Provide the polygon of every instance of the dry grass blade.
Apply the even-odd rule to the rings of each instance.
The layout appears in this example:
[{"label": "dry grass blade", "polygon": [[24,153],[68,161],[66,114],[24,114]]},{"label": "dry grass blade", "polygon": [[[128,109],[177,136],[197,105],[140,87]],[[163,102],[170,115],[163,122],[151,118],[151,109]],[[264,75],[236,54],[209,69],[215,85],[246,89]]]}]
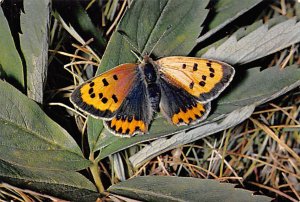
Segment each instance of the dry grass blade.
[{"label": "dry grass blade", "polygon": [[127,0],[124,0],[124,1],[120,10],[118,13],[118,14],[113,23],[110,27],[106,33],[106,36],[110,34],[113,30],[119,21],[121,17],[124,12],[125,8],[126,8]]},{"label": "dry grass blade", "polygon": [[292,184],[288,178],[283,172],[282,174],[283,176],[286,181],[293,192],[300,202],[300,198],[299,194],[295,188],[295,184]]},{"label": "dry grass blade", "polygon": [[277,194],[286,198],[293,202],[298,202],[300,201],[296,200],[283,192],[280,192],[282,191],[276,189],[272,187],[270,187],[254,182],[249,182],[249,183],[257,186],[261,188],[266,189],[273,192],[277,193]]},{"label": "dry grass blade", "polygon": [[287,145],[279,138],[278,137],[270,128],[263,124],[258,122],[258,121],[252,118],[250,118],[251,121],[260,128],[268,135],[273,139],[280,145],[288,152],[299,162],[300,162],[300,157],[296,154],[294,150],[293,150]]}]

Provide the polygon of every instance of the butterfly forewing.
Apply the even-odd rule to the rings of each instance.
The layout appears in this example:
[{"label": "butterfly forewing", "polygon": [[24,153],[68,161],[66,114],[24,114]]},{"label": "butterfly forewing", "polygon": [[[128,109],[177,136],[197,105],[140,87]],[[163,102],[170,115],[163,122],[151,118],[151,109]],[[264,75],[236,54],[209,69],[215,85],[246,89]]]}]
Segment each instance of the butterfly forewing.
[{"label": "butterfly forewing", "polygon": [[112,118],[120,107],[123,101],[133,87],[137,78],[138,64],[122,64],[84,83],[75,89],[71,96],[71,102],[80,109],[97,118],[102,118],[107,119]]},{"label": "butterfly forewing", "polygon": [[209,102],[216,97],[223,91],[233,78],[234,72],[234,68],[227,64],[222,62],[212,60],[190,57],[171,56],[173,57],[166,57],[158,60],[156,63],[158,65],[161,76],[166,78],[169,82],[183,89],[190,94],[198,98],[199,102],[205,103]]}]

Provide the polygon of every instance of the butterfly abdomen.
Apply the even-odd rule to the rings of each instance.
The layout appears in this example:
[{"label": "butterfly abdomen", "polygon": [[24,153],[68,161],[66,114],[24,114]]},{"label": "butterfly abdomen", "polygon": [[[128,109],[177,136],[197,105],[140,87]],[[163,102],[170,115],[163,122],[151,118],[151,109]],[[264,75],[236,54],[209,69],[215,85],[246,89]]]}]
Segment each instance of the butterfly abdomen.
[{"label": "butterfly abdomen", "polygon": [[152,109],[156,112],[160,111],[159,110],[159,104],[161,96],[161,90],[157,82],[158,80],[157,70],[155,68],[151,63],[146,63],[143,68],[143,72],[145,80],[146,81],[148,94]]}]

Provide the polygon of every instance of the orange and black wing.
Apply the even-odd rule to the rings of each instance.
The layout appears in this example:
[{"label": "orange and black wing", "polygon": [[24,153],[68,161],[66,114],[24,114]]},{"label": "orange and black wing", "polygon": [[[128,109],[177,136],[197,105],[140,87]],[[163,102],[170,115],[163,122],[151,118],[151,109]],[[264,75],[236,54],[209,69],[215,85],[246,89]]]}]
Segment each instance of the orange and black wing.
[{"label": "orange and black wing", "polygon": [[104,122],[107,129],[116,135],[124,137],[129,137],[133,136],[137,134],[144,134],[148,132],[148,128],[153,116],[153,111],[151,107],[151,102],[147,93],[147,88],[146,84],[143,79],[141,73],[138,73],[137,78],[135,82],[133,87],[126,97],[122,104],[115,115],[111,120]]},{"label": "orange and black wing", "polygon": [[225,63],[218,61],[198,58],[190,57],[173,56],[169,57],[162,58],[155,62],[158,66],[161,76],[176,86],[183,89],[191,95],[196,97],[201,103],[208,103],[219,95],[229,84],[233,78],[235,71],[233,67]]},{"label": "orange and black wing", "polygon": [[160,109],[162,113],[168,120],[174,124],[179,125],[186,125],[198,123],[206,118],[210,111],[210,103],[201,104],[195,97],[191,95],[183,89],[174,85],[168,81],[163,78],[160,79],[161,92]]},{"label": "orange and black wing", "polygon": [[95,77],[76,88],[73,92],[70,99],[73,104],[81,110],[92,116],[96,118],[110,119],[115,116],[116,112],[120,109],[120,107],[131,90],[137,80],[138,70],[138,64],[122,64],[100,75]]}]

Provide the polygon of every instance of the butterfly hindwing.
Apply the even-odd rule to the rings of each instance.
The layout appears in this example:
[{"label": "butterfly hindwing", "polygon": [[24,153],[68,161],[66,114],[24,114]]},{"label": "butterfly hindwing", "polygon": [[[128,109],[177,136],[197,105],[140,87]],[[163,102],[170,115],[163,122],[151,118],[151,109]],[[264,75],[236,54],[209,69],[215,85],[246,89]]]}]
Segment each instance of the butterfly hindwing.
[{"label": "butterfly hindwing", "polygon": [[183,89],[179,88],[172,84],[167,80],[161,77],[160,82],[161,90],[161,94],[160,109],[162,113],[168,120],[174,124],[179,125],[185,125],[194,124],[206,118],[209,113],[210,109],[210,103],[203,104],[198,101],[195,97],[191,95]]},{"label": "butterfly hindwing", "polygon": [[75,89],[71,96],[71,102],[80,109],[97,118],[109,119],[113,117],[122,104],[124,99],[133,87],[137,79],[138,65],[136,64],[122,64],[100,75],[95,77],[88,81],[84,83]]},{"label": "butterfly hindwing", "polygon": [[190,57],[173,56],[159,59],[156,63],[158,66],[160,71],[169,82],[183,89],[190,94],[198,98],[199,102],[205,103],[209,102],[213,99],[217,97],[228,85],[232,79],[235,72],[234,68],[227,64],[219,61]]},{"label": "butterfly hindwing", "polygon": [[116,135],[124,137],[130,137],[136,134],[144,134],[148,132],[148,127],[152,119],[153,115],[153,111],[151,107],[151,103],[148,94],[147,87],[144,81],[141,77],[141,74],[139,73],[135,82],[134,81],[134,86],[125,99],[115,115],[111,120],[105,121],[106,128]]}]

